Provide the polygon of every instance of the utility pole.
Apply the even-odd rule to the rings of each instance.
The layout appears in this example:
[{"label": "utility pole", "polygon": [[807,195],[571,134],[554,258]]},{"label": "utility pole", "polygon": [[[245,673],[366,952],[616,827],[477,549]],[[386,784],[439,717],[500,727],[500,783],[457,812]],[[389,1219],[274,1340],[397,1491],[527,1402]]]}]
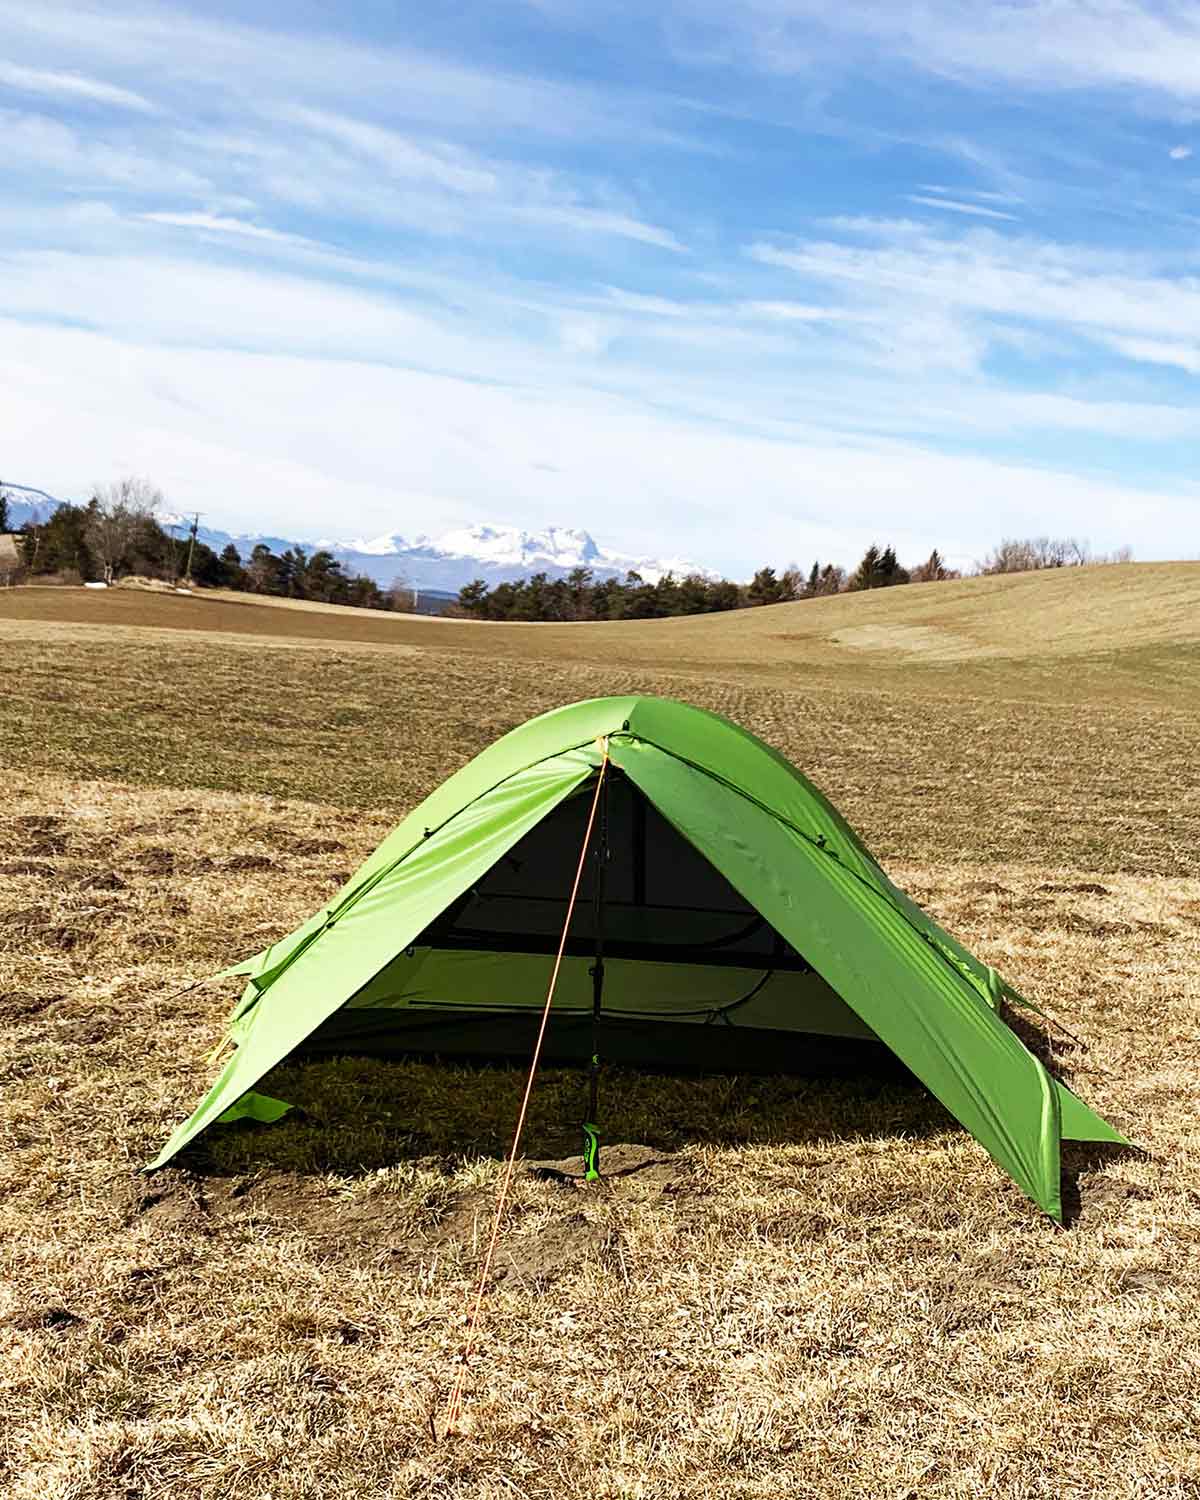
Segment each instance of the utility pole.
[{"label": "utility pole", "polygon": [[189,543],[184,575],[185,584],[191,582],[191,568],[194,548],[197,536],[200,513],[195,513],[190,530]]}]

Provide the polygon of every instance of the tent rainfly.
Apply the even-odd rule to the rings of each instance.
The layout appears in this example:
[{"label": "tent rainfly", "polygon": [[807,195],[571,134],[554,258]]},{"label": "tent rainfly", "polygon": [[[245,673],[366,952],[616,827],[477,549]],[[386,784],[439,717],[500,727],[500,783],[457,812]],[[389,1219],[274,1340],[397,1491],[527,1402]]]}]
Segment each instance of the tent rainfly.
[{"label": "tent rainfly", "polygon": [[546,1033],[545,1060],[727,1070],[800,1071],[889,1051],[923,1083],[1046,1213],[1061,1222],[1061,1139],[1124,1143],[1121,1136],[1043,1068],[1001,1017],[1000,1001],[1029,1004],[991,968],[972,956],[890,881],[834,807],[791,764],[748,732],[719,716],[666,698],[614,697],[581,702],[541,715],[507,734],[442,784],[397,827],[330,902],[291,935],[224,973],[248,976],[229,1028],[234,1050],[209,1093],[150,1166],[157,1169],[218,1120],[278,1118],[288,1106],[252,1092],[265,1073],[291,1055],[530,1055],[598,777],[603,774],[599,812]]}]

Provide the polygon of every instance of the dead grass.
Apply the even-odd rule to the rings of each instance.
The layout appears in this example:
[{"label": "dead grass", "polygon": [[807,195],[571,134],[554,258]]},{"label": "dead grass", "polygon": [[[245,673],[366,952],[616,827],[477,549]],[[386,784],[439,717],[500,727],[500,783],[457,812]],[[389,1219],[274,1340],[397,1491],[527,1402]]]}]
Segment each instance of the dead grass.
[{"label": "dead grass", "polygon": [[[1200,1079],[1200,891],[1192,723],[1165,703],[940,700],[846,685],[822,691],[689,677],[630,664],[490,663],[472,655],[208,641],[183,633],[70,635],[33,626],[6,644],[0,735],[6,765],[0,836],[0,1490],[20,1500],[462,1497],[887,1496],[1181,1500],[1200,1495]],[[519,1077],[513,1070],[370,1063],[289,1065],[263,1086],[302,1106],[277,1127],[218,1131],[179,1168],[146,1180],[135,1171],[195,1099],[231,996],[230,985],[184,986],[280,934],[322,902],[413,798],[502,729],[554,701],[637,687],[680,693],[734,714],[817,774],[920,901],[1076,1033],[1053,1041],[1052,1063],[1144,1151],[1067,1150],[1068,1232],[1050,1226],[923,1091],[888,1080],[694,1079],[611,1073],[603,1089],[606,1138],[631,1143],[598,1190],[578,1186],[573,1162],[584,1081],[558,1070],[540,1080],[523,1173],[459,1438],[436,1438]]]},{"label": "dead grass", "polygon": [[1200,677],[1200,563],[1158,563],[1060,570],[914,586],[757,609],[661,621],[555,625],[514,623],[488,624],[211,593],[184,598],[133,592],[24,588],[0,596],[0,620],[12,628],[31,621],[125,629],[240,634],[254,638],[416,648],[477,655],[493,666],[498,660],[600,666],[655,672],[668,668],[687,676],[794,686],[860,686],[952,697],[1025,698],[1082,704],[1105,700],[1196,707]]},{"label": "dead grass", "polygon": [[1195,713],[1200,710],[1200,673],[1189,710],[1112,696],[1085,703],[925,695],[901,679],[888,691],[849,679],[834,689],[691,676],[614,661],[603,668],[554,660],[497,662],[474,654],[271,642],[170,632],[68,629],[29,622],[7,643],[0,674],[0,740],[9,766],[160,786],[195,787],[295,797],[351,808],[406,808],[498,735],[539,711],[580,698],[625,692],[662,692],[725,713],[783,751],[827,792],[885,860],[914,856],[929,863],[993,858],[1065,863],[1080,869],[1190,873],[1200,844],[1200,795],[1195,776]]}]

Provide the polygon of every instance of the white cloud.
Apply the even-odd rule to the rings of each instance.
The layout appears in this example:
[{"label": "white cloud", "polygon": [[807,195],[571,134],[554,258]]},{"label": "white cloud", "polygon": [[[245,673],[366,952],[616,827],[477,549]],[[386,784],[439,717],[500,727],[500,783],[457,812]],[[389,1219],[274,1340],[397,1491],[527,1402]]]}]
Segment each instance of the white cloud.
[{"label": "white cloud", "polygon": [[145,212],[136,216],[143,221],[174,227],[238,236],[272,242],[276,244],[303,247],[321,248],[317,243],[304,237],[258,225],[231,217],[199,212]]},{"label": "white cloud", "polygon": [[[699,191],[686,173],[671,181],[652,154],[566,153],[563,143],[667,140],[685,105],[610,87],[566,85],[349,41],[340,16],[325,35],[267,31],[160,4],[0,0],[0,50],[26,79],[41,78],[48,97],[114,106],[88,112],[86,131],[40,114],[0,117],[0,143],[18,192],[0,197],[6,361],[0,364],[0,448],[66,491],[107,468],[146,468],[167,485],[176,504],[230,505],[229,521],[330,529],[330,502],[355,530],[429,529],[476,520],[611,522],[611,540],[642,550],[684,550],[689,526],[700,526],[712,561],[737,567],[809,550],[850,552],[882,516],[920,513],[938,545],[986,546],[994,529],[1061,524],[1107,546],[1127,540],[1122,515],[1171,513],[1173,528],[1198,499],[1188,475],[1171,500],[1130,485],[934,450],[1059,453],[1064,468],[1124,462],[1121,440],[1200,440],[1198,412],[1140,396],[1180,384],[1200,342],[1197,261],[1098,252],[999,231],[1019,195],[931,183],[912,195],[922,219],[834,215],[795,244],[763,236],[748,258],[729,254],[749,194]],[[868,41],[899,27],[898,58],[934,14],[962,29],[967,6],[932,0],[924,11],[870,0],[841,14],[813,1],[748,0],[784,40],[797,16],[811,33],[857,27]],[[1027,190],[981,141],[944,140],[951,175]],[[1007,388],[987,358],[1001,341],[1044,363],[1042,391]],[[163,105],[151,131],[137,104],[80,92],[81,85],[128,94],[131,79]],[[1103,0],[1104,22],[1135,0]],[[887,187],[898,206],[911,178]],[[1055,9],[1038,1],[996,11]]]},{"label": "white cloud", "polygon": [[915,236],[907,224],[895,235],[888,234],[888,226],[877,226],[877,243],[806,242],[788,248],[765,243],[750,246],[749,254],[760,263],[794,271],[811,280],[842,286],[865,298],[896,300],[924,299],[940,308],[1059,324],[1080,329],[1175,337],[1200,329],[1200,280],[1166,273],[1147,259],[978,230],[959,240],[924,232]]},{"label": "white cloud", "polygon": [[563,318],[559,326],[559,337],[562,348],[569,353],[581,355],[594,355],[602,353],[608,347],[612,331],[601,322],[580,317]]},{"label": "white cloud", "polygon": [[500,183],[497,173],[467,151],[446,146],[434,150],[413,141],[397,131],[324,110],[293,107],[277,111],[284,120],[331,138],[377,166],[400,178],[428,182],[456,193],[490,196],[497,193]]},{"label": "white cloud", "polygon": [[700,150],[671,126],[678,110],[673,102],[633,91],[563,82],[455,61],[405,46],[360,43],[338,34],[332,22],[321,31],[260,27],[166,5],[129,4],[119,0],[101,6],[75,0],[0,0],[0,48],[15,56],[50,49],[56,57],[94,68],[103,64],[136,77],[169,80],[173,92],[192,90],[201,100],[214,91],[256,109],[266,100],[319,102],[353,99],[365,115],[377,110],[392,119],[424,122],[433,127],[458,128],[467,120],[480,132],[511,131],[549,140],[636,140]]},{"label": "white cloud", "polygon": [[1015,215],[976,204],[947,198],[910,194],[907,201],[960,214],[994,220],[1003,220],[1016,221]]},{"label": "white cloud", "polygon": [[[519,222],[557,227],[575,233],[611,235],[678,252],[685,248],[671,232],[606,203],[588,202],[582,195],[594,185],[572,182],[560,174],[484,157],[455,146],[415,142],[396,130],[328,111],[292,107],[280,112],[287,120],[333,140],[371,165],[371,181],[362,185],[362,198],[378,202],[380,196],[379,169],[400,180],[413,182],[477,201],[471,213],[485,212]],[[329,163],[338,177],[338,163]]]},{"label": "white cloud", "polygon": [[620,288],[610,286],[605,289],[610,302],[622,310],[637,313],[669,318],[681,318],[694,316],[696,309],[686,304],[662,297],[633,293]]},{"label": "white cloud", "polygon": [[1041,0],[1018,4],[929,0],[918,6],[890,0],[856,0],[855,4],[832,7],[824,0],[729,0],[718,9],[705,0],[680,0],[679,10],[722,37],[724,59],[746,62],[771,72],[826,73],[832,67],[899,59],[924,72],[964,80],[994,79],[1038,89],[1133,88],[1173,108],[1175,100],[1200,98],[1200,72],[1194,63],[1200,48],[1200,11],[1181,0],[1158,4],[1142,0]]},{"label": "white cloud", "polygon": [[1171,160],[1181,161],[1189,159],[1193,154],[1193,148],[1184,144],[1180,144],[1171,148],[1168,153]]},{"label": "white cloud", "polygon": [[188,167],[135,147],[112,143],[45,115],[0,109],[0,139],[6,171],[13,174],[21,168],[44,179],[47,173],[60,179],[56,185],[72,191],[92,190],[98,184],[136,191],[166,191],[189,195],[215,193],[212,183]]},{"label": "white cloud", "polygon": [[846,309],[785,301],[769,301],[752,301],[742,304],[744,310],[753,315],[783,322],[814,323],[841,322],[852,321],[862,316]]},{"label": "white cloud", "polygon": [[[1056,529],[1088,535],[1099,549],[1134,540],[1140,555],[1166,555],[1195,523],[1200,487],[1180,487],[1173,495],[1032,466],[942,455],[914,443],[772,439],[702,426],[627,400],[563,384],[543,383],[524,390],[347,360],[153,348],[132,339],[10,322],[0,325],[6,356],[0,371],[6,461],[51,489],[72,493],[81,485],[79,454],[86,454],[87,474],[134,470],[151,474],[177,509],[202,509],[210,523],[329,534],[332,505],[353,529],[419,531],[484,519],[540,524],[567,519],[593,528],[605,540],[641,551],[689,550],[742,573],[770,558],[853,557],[882,524],[906,557],[940,547],[978,556],[1004,531]],[[71,445],[61,443],[62,412],[73,412]]]},{"label": "white cloud", "polygon": [[19,92],[98,104],[145,113],[155,112],[155,106],[143,96],[125,88],[78,74],[23,67],[0,61],[0,84]]},{"label": "white cloud", "polygon": [[523,203],[511,205],[509,210],[513,218],[554,225],[579,234],[603,234],[621,237],[677,253],[686,253],[687,247],[670,231],[620,213],[591,208],[581,204],[549,204]]},{"label": "white cloud", "polygon": [[1190,344],[1168,341],[1122,337],[1110,337],[1107,342],[1120,353],[1136,361],[1173,367],[1194,375],[1200,375],[1200,340]]}]

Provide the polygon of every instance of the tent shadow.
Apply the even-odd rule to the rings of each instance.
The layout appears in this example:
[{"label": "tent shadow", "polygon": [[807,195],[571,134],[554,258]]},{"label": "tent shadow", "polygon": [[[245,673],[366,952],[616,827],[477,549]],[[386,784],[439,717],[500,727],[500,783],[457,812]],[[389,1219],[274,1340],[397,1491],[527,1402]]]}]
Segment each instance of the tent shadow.
[{"label": "tent shadow", "polygon": [[1067,1033],[1056,1033],[1051,1023],[1041,1021],[1035,1013],[1007,1004],[1002,1004],[1000,1013],[1004,1021],[1053,1078],[1067,1086],[1071,1086],[1072,1066],[1075,1061],[1086,1055],[1086,1044]]},{"label": "tent shadow", "polygon": [[[190,1165],[214,1177],[256,1171],[327,1173],[355,1177],[406,1162],[502,1157],[509,1148],[526,1077],[522,1068],[488,1063],[343,1058],[284,1064],[263,1080],[260,1091],[291,1101],[296,1108],[275,1125],[238,1124],[210,1132],[188,1155]],[[949,1114],[913,1076],[897,1065],[877,1071],[818,1075],[720,1075],[610,1068],[601,1075],[599,1125],[604,1141],[634,1143],[667,1153],[695,1143],[715,1146],[800,1144],[839,1138],[929,1137],[957,1127]],[[584,1070],[553,1067],[538,1072],[522,1142],[522,1155],[529,1160],[556,1159],[580,1153],[589,1081]]]},{"label": "tent shadow", "polygon": [[[1113,1188],[1106,1191],[1100,1183],[1085,1184],[1084,1180],[1109,1162],[1144,1153],[1140,1147],[1112,1142],[1077,1142],[1065,1140],[1061,1144],[1061,1193],[1064,1228],[1071,1228],[1112,1195]],[[1002,1012],[1006,1022],[1052,1077],[1074,1091],[1077,1076],[1086,1077],[1087,1070],[1080,1063],[1087,1053],[1087,1044],[1067,1034],[1057,1034],[1050,1024],[1033,1023],[1028,1012],[1005,1006]],[[1128,1190],[1117,1187],[1115,1191],[1123,1193]]]},{"label": "tent shadow", "polygon": [[1109,1212],[1114,1199],[1147,1196],[1141,1188],[1107,1179],[1090,1182],[1084,1180],[1111,1162],[1149,1155],[1141,1147],[1111,1142],[1077,1142],[1063,1141],[1061,1151],[1062,1172],[1061,1187],[1064,1228],[1071,1229],[1095,1216]]}]

